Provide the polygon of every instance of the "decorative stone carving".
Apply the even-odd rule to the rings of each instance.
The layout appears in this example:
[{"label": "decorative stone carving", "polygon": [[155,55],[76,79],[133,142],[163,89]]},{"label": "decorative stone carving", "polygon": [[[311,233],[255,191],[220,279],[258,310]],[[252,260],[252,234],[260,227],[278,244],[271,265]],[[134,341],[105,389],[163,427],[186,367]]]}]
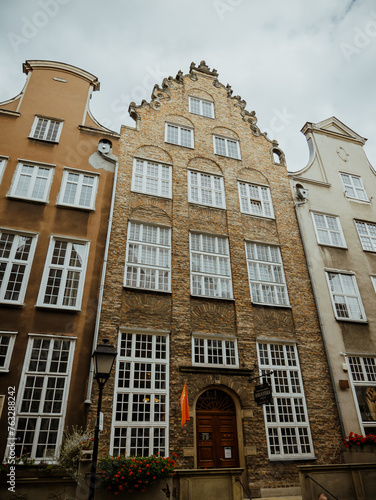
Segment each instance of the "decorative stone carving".
[{"label": "decorative stone carving", "polygon": [[191,63],[190,68],[190,73],[192,73],[192,70],[200,71],[200,72],[213,76],[217,77],[218,76],[218,72],[214,68],[211,71],[204,60],[200,62],[200,63],[197,68],[194,62]]}]

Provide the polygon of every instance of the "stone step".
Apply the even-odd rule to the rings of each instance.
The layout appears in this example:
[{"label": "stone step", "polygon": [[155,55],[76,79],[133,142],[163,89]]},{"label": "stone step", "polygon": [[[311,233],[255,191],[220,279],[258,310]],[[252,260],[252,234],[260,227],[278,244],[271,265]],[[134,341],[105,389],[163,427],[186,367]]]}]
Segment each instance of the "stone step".
[{"label": "stone step", "polygon": [[[302,496],[280,496],[276,497],[265,497],[257,498],[257,499],[253,497],[252,500],[302,500]],[[244,497],[244,500],[249,500],[249,497]]]}]

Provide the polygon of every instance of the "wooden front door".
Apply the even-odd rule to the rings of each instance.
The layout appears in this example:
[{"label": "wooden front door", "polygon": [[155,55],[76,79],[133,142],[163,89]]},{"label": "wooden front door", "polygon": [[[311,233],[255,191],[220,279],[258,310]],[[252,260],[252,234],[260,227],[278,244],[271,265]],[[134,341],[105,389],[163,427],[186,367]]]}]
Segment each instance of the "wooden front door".
[{"label": "wooden front door", "polygon": [[197,402],[196,409],[197,435],[197,444],[198,468],[214,468],[239,467],[239,462],[235,406],[230,396],[222,391],[211,389],[202,394]]}]

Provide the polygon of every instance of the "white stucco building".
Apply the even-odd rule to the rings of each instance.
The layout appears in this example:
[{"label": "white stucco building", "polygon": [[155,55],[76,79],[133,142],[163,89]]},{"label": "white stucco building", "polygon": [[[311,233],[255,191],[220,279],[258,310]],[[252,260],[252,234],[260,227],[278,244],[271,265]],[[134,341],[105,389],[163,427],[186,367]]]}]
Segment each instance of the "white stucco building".
[{"label": "white stucco building", "polygon": [[307,122],[302,130],[307,139],[310,155],[308,165],[299,171],[289,174],[298,218],[312,280],[312,284],[319,312],[320,320],[342,423],[342,430],[347,436],[351,431],[362,434],[376,434],[376,197],[376,172],[370,164],[363,149],[366,140],[333,116],[317,124]]}]

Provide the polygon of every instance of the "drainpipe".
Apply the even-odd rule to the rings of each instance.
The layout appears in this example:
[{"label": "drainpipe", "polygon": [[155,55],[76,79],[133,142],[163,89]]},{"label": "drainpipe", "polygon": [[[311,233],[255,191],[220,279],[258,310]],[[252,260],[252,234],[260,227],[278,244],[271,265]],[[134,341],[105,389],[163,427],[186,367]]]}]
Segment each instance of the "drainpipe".
[{"label": "drainpipe", "polygon": [[[114,164],[115,166],[112,194],[110,210],[108,222],[108,227],[106,239],[104,257],[99,292],[95,326],[92,350],[92,354],[96,348],[98,341],[100,319],[103,297],[105,277],[108,259],[108,255],[111,232],[113,217],[114,205],[118,171],[118,161],[107,154],[97,150],[103,157],[104,159]],[[91,360],[89,376],[86,399],[84,403],[87,407],[92,404],[91,397],[94,374],[93,360]]]},{"label": "drainpipe", "polygon": [[329,369],[330,376],[334,392],[335,400],[339,417],[341,430],[343,437],[345,437],[345,431],[342,414],[340,406],[333,372],[332,367],[330,361],[326,339],[325,331],[319,307],[318,300],[318,296],[313,278],[312,268],[307,250],[304,234],[302,230],[302,225],[298,209],[301,205],[305,204],[307,200],[302,201],[294,203],[297,219],[303,245],[303,247],[307,263],[308,270],[313,292],[316,307],[325,351]]}]

